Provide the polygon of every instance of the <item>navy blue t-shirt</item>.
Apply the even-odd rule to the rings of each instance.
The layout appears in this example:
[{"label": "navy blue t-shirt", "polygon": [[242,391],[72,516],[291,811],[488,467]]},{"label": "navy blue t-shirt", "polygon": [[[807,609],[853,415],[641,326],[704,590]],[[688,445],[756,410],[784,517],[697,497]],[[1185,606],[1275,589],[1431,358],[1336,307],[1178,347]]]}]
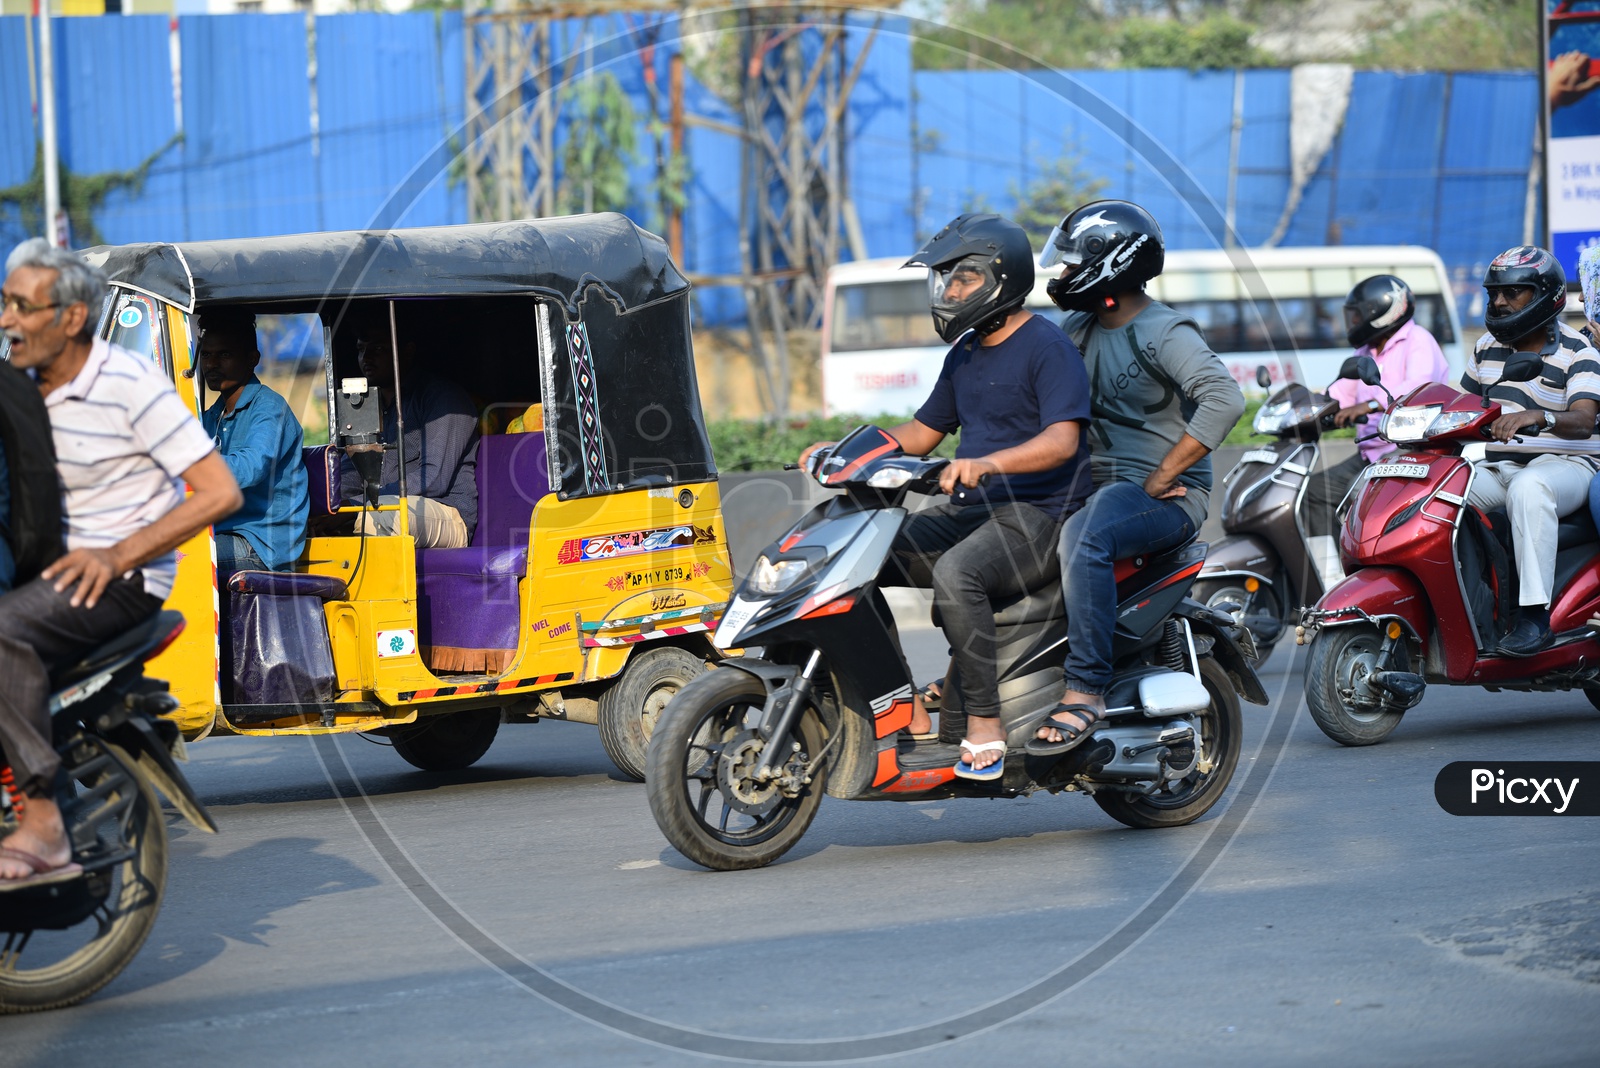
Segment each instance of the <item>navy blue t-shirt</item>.
[{"label": "navy blue t-shirt", "polygon": [[[969,332],[950,349],[930,397],[915,414],[918,421],[944,434],[961,430],[957,458],[976,458],[1025,443],[1056,422],[1075,421],[1086,426],[1090,420],[1089,387],[1085,366],[1077,348],[1059,326],[1035,314],[997,346],[985,347]],[[1055,517],[1080,505],[1092,489],[1087,435],[1082,435],[1076,456],[1051,471],[992,477],[988,485],[969,490],[958,486],[951,500],[957,504],[1015,501],[1029,503]]]}]

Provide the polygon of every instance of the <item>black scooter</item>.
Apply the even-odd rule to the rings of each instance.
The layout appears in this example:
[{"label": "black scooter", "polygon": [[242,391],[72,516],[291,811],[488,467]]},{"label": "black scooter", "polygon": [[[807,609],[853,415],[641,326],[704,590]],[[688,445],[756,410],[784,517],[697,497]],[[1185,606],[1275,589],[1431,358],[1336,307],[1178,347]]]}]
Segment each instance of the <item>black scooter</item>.
[{"label": "black scooter", "polygon": [[[196,828],[213,833],[218,829],[173,761],[184,753],[176,725],[160,716],[178,707],[165,682],[145,677],[142,666],[174,641],[185,627],[181,613],[166,610],[52,678],[51,712],[55,746],[64,763],[56,794],[82,876],[63,881],[0,892],[0,1014],[59,1008],[81,1001],[105,986],[134,958],[153,926],[164,894],[168,859],[166,830],[157,790]],[[10,787],[0,793],[0,831],[10,832],[26,799]],[[11,783],[10,769],[0,752],[4,782]]]},{"label": "black scooter", "polygon": [[783,855],[806,832],[824,793],[856,800],[921,800],[952,797],[1010,797],[1042,789],[1086,792],[1113,818],[1135,827],[1178,826],[1197,820],[1223,795],[1240,756],[1241,722],[1238,696],[1263,705],[1267,697],[1250,664],[1255,652],[1249,633],[1227,614],[1186,598],[1206,556],[1204,543],[1117,563],[1116,677],[1108,697],[1109,718],[1091,738],[1064,754],[1036,757],[1022,747],[1059,696],[1068,637],[1059,582],[996,607],[1002,721],[1009,732],[1004,774],[996,781],[958,778],[960,675],[947,675],[940,739],[914,740],[905,731],[913,711],[911,676],[876,580],[906,513],[906,493],[935,494],[946,459],[905,456],[891,434],[867,425],[809,459],[808,474],[840,494],[819,505],[761,555],[725,613],[713,640],[719,649],[760,646],[762,655],[727,659],[683,688],[663,710],[650,744],[646,780],[651,811],[667,839],[687,857],[711,869],[730,870],[763,866]]}]

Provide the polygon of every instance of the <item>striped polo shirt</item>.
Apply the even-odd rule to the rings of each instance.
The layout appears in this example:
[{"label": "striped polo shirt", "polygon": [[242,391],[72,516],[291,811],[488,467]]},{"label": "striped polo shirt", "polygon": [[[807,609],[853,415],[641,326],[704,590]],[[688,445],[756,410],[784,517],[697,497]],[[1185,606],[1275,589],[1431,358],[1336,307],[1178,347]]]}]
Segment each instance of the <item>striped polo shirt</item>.
[{"label": "striped polo shirt", "polygon": [[[1562,323],[1557,338],[1539,352],[1544,365],[1542,373],[1526,383],[1500,381],[1506,360],[1516,351],[1486,333],[1479,339],[1461,380],[1461,389],[1482,396],[1486,385],[1488,398],[1499,403],[1504,414],[1536,409],[1558,413],[1566,411],[1577,400],[1586,399],[1600,404],[1600,355],[1584,335]],[[1494,443],[1486,453],[1486,460],[1526,460],[1543,453],[1579,454],[1600,462],[1600,435],[1572,441],[1546,432],[1522,442]]]},{"label": "striped polo shirt", "polygon": [[[96,338],[85,365],[74,379],[45,397],[62,485],[62,509],[66,549],[107,549],[170,512],[185,499],[181,474],[212,451],[215,445],[186,407],[160,368],[128,351]],[[176,573],[176,552],[169,552],[142,565],[146,593],[164,599],[171,593]]]}]

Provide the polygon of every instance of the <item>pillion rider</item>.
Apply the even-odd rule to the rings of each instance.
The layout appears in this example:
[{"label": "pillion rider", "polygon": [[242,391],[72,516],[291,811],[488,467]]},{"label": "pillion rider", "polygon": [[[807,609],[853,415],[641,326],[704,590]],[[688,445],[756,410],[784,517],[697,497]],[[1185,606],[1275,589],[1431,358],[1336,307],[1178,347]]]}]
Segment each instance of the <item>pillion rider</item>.
[{"label": "pillion rider", "polygon": [[1245,411],[1243,394],[1192,319],[1146,295],[1144,285],[1164,269],[1164,241],[1156,220],[1137,204],[1103,199],[1073,210],[1053,232],[1040,259],[1043,268],[1063,264],[1062,274],[1048,285],[1052,301],[1069,314],[1063,326],[1081,350],[1090,379],[1092,469],[1097,492],[1063,527],[1059,547],[1070,644],[1064,667],[1065,691],[1061,702],[1045,715],[1027,749],[1040,754],[1064,753],[1092,734],[1101,721],[1112,676],[1112,644],[1116,621],[1115,560],[1173,549],[1193,539],[1206,516],[1212,477],[1210,457]]},{"label": "pillion rider", "polygon": [[[1033,251],[1024,229],[994,214],[962,214],[938,232],[906,264],[930,269],[931,311],[940,339],[952,344],[932,393],[913,418],[889,431],[907,454],[931,453],[948,433],[961,432],[955,460],[942,472],[941,487],[951,498],[908,517],[897,537],[880,583],[932,588],[956,664],[967,727],[956,775],[984,781],[1001,777],[1006,746],[996,671],[996,634],[991,600],[1034,589],[1056,577],[1058,562],[1054,548],[1061,521],[1080,507],[1091,486],[1082,435],[1090,417],[1083,360],[1070,340],[1051,322],[1022,307],[1034,284]],[[910,732],[928,732],[931,718],[919,700]]]}]

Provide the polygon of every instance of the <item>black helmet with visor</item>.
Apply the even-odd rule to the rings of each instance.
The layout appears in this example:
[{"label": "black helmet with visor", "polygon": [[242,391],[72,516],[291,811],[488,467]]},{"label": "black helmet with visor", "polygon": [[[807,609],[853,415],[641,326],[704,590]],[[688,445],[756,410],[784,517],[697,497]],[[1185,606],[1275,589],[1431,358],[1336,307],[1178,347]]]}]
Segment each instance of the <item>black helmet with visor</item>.
[{"label": "black helmet with visor", "polygon": [[[1492,261],[1485,273],[1483,284],[1489,298],[1485,313],[1485,327],[1500,344],[1511,345],[1556,321],[1566,304],[1566,279],[1561,265],[1549,251],[1535,246],[1518,246],[1502,253]],[[1493,300],[1495,288],[1529,287],[1534,291],[1532,297],[1522,308],[1504,313],[1496,312]]]},{"label": "black helmet with visor", "polygon": [[1066,276],[1050,280],[1047,288],[1050,298],[1064,311],[1100,311],[1115,307],[1117,294],[1138,291],[1164,268],[1164,242],[1159,225],[1147,211],[1135,204],[1120,200],[1099,200],[1075,209],[1056,226],[1046,243],[1038,265],[1047,269],[1063,263],[1073,268]]},{"label": "black helmet with visor", "polygon": [[1410,287],[1400,278],[1389,274],[1381,274],[1362,279],[1349,293],[1343,307],[1348,343],[1353,347],[1362,347],[1380,335],[1391,333],[1414,317],[1415,299]]},{"label": "black helmet with visor", "polygon": [[1022,306],[1034,285],[1033,252],[1026,233],[1020,226],[995,214],[961,214],[933,236],[905,264],[929,268],[930,308],[939,338],[951,344],[969,330],[975,330],[981,338],[1001,328],[1011,313]]}]

